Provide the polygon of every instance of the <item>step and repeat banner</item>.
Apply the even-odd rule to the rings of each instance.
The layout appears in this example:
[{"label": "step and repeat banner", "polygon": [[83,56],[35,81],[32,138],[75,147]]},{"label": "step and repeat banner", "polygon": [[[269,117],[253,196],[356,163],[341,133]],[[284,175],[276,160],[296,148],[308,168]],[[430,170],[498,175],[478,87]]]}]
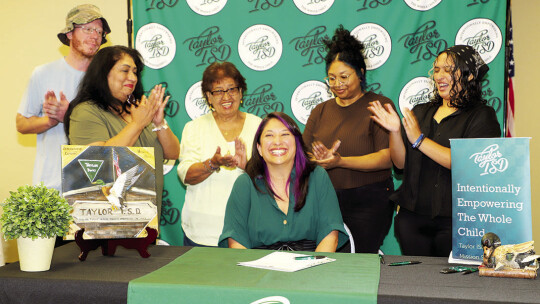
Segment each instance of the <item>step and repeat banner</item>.
[{"label": "step and repeat banner", "polygon": [[532,241],[531,194],[530,165],[530,138],[483,138],[481,139],[451,139],[453,216],[452,227],[452,258],[462,260],[482,262],[483,251],[481,240],[485,233],[496,233],[500,238],[502,245],[517,244]]},{"label": "step and repeat banner", "polygon": [[[367,89],[389,97],[401,109],[428,101],[431,95],[432,83],[429,72],[438,53],[454,44],[467,44],[476,48],[491,69],[483,83],[484,96],[495,110],[503,127],[504,100],[506,1],[496,0],[463,0],[459,1],[423,0],[171,0],[133,0],[135,46],[143,55],[146,66],[142,80],[145,88],[149,89],[158,83],[164,83],[171,98],[166,110],[167,119],[173,131],[180,137],[185,123],[209,111],[201,92],[202,71],[214,61],[232,61],[246,78],[248,87],[241,110],[260,116],[273,111],[283,111],[295,118],[302,128],[313,107],[333,96],[324,82],[325,72],[323,39],[331,38],[335,29],[341,24],[365,44]],[[181,245],[183,237],[180,220],[180,213],[184,202],[185,188],[177,177],[175,164],[168,163],[162,207],[160,238],[171,245]]]}]

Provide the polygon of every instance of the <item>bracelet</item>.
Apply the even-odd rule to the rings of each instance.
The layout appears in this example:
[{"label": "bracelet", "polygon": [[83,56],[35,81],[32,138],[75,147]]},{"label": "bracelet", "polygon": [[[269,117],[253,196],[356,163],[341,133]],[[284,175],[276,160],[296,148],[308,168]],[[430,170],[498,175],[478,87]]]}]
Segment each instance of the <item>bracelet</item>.
[{"label": "bracelet", "polygon": [[206,161],[204,161],[202,162],[204,166],[208,173],[210,173],[215,172],[207,166]]},{"label": "bracelet", "polygon": [[422,143],[425,138],[425,135],[422,133],[415,142],[412,146],[413,149],[417,149]]},{"label": "bracelet", "polygon": [[210,158],[209,161],[209,166],[212,171],[219,172],[220,170],[220,166],[214,166]]},{"label": "bracelet", "polygon": [[163,121],[161,125],[159,126],[157,126],[152,122],[153,129],[151,130],[154,132],[161,131],[159,130],[164,130],[169,128],[167,121],[164,118]]}]

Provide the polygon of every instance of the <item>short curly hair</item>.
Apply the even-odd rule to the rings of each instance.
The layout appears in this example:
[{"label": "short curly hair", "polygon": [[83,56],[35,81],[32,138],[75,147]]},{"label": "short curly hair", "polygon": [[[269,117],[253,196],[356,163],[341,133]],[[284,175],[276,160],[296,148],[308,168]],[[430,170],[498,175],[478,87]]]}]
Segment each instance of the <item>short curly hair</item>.
[{"label": "short curly hair", "polygon": [[226,62],[215,62],[211,64],[204,70],[202,79],[202,83],[201,88],[203,97],[207,103],[210,108],[211,106],[208,101],[205,92],[211,92],[212,88],[212,84],[225,78],[232,78],[235,82],[238,87],[242,90],[242,96],[247,89],[247,85],[244,77],[243,76],[233,63],[225,61]]},{"label": "short curly hair", "polygon": [[329,67],[335,60],[343,62],[355,70],[361,82],[362,91],[366,89],[366,79],[365,75],[366,71],[366,65],[363,53],[365,46],[353,36],[351,34],[347,29],[344,29],[343,25],[340,25],[335,31],[334,36],[330,39],[323,40],[327,50],[327,54],[325,58],[326,66],[326,71],[328,74]]}]

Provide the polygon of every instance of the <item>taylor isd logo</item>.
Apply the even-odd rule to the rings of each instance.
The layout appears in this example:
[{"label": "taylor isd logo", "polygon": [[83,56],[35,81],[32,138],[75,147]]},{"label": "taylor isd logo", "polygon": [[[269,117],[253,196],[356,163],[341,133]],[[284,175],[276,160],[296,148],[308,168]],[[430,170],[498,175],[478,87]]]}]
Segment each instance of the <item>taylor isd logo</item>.
[{"label": "taylor isd logo", "polygon": [[501,48],[502,44],[502,35],[498,26],[490,19],[479,18],[468,21],[460,28],[456,36],[455,43],[456,44],[468,45],[472,47],[479,53],[486,64],[494,60]]},{"label": "taylor isd logo", "polygon": [[351,33],[356,39],[362,42],[365,47],[364,51],[364,55],[367,60],[366,65],[367,70],[373,70],[378,68],[384,64],[390,56],[392,49],[392,42],[389,34],[386,29],[379,25],[374,23],[365,23],[356,27]]},{"label": "taylor isd logo", "polygon": [[498,144],[493,144],[483,149],[483,151],[472,154],[469,159],[473,160],[476,165],[484,171],[479,175],[495,174],[500,172],[504,172],[508,167],[508,159],[503,157]]},{"label": "taylor isd logo", "polygon": [[303,67],[314,64],[320,64],[324,63],[324,58],[326,54],[325,46],[323,41],[329,39],[329,36],[326,34],[327,30],[326,26],[317,26],[311,29],[306,33],[296,37],[290,40],[289,44],[294,45],[294,50],[307,60],[302,66]]},{"label": "taylor isd logo", "polygon": [[319,15],[325,12],[331,8],[334,2],[334,0],[294,0],[294,3],[299,10],[308,15]]},{"label": "taylor isd logo", "polygon": [[292,94],[291,103],[291,108],[294,115],[298,121],[305,125],[313,109],[319,104],[333,97],[333,94],[329,90],[327,85],[321,81],[311,80],[299,85]]},{"label": "taylor isd logo", "polygon": [[247,93],[244,93],[243,100],[243,104],[247,112],[255,115],[261,117],[269,113],[277,111],[282,112],[284,111],[284,107],[283,103],[278,100],[278,96],[274,92],[273,87],[271,83],[265,83]]},{"label": "taylor isd logo", "polygon": [[263,71],[272,68],[281,58],[283,46],[281,38],[277,31],[268,25],[258,24],[250,27],[243,32],[239,39],[238,46],[239,55],[244,64],[250,68],[257,71]]},{"label": "taylor isd logo", "polygon": [[185,99],[185,108],[188,115],[192,120],[197,118],[209,112],[210,110],[205,99],[202,94],[201,87],[202,89],[202,81],[199,81],[191,86],[187,92]]},{"label": "taylor isd logo", "polygon": [[200,15],[205,16],[213,15],[219,12],[223,9],[227,2],[227,0],[186,0],[189,7],[196,13]]},{"label": "taylor isd logo", "polygon": [[433,82],[430,78],[424,77],[416,77],[407,83],[403,88],[400,93],[399,98],[399,105],[401,113],[403,113],[403,109],[407,108],[412,109],[416,105],[424,103],[429,102],[432,97]]},{"label": "taylor isd logo", "polygon": [[191,52],[197,57],[201,58],[201,62],[196,65],[199,66],[209,64],[218,61],[225,61],[231,56],[231,48],[227,43],[226,45],[224,39],[220,33],[220,28],[217,26],[212,26],[205,29],[199,34],[196,36],[190,37],[184,40],[183,44],[187,45],[190,52]]},{"label": "taylor isd logo", "polygon": [[426,11],[431,9],[438,5],[442,0],[404,0],[405,3],[411,8],[415,10],[422,11]]},{"label": "taylor isd logo", "polygon": [[411,32],[405,34],[397,41],[399,42],[403,41],[403,45],[414,57],[411,63],[412,64],[422,61],[430,61],[438,55],[439,53],[447,48],[447,41],[442,38],[441,35],[437,29],[437,24],[435,20],[429,20]]},{"label": "taylor isd logo", "polygon": [[166,66],[174,59],[176,51],[176,44],[173,34],[164,26],[157,23],[149,23],[140,28],[137,33],[135,43],[135,47],[141,54],[144,60],[145,65],[153,69],[160,69]]}]

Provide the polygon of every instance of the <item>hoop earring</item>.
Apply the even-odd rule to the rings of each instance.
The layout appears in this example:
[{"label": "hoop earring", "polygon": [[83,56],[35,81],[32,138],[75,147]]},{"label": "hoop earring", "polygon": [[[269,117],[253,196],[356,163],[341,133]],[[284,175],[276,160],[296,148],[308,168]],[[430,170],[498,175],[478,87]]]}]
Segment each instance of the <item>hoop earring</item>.
[{"label": "hoop earring", "polygon": [[135,104],[136,100],[133,94],[131,94],[127,96],[126,102],[129,106],[130,104],[130,106]]}]

